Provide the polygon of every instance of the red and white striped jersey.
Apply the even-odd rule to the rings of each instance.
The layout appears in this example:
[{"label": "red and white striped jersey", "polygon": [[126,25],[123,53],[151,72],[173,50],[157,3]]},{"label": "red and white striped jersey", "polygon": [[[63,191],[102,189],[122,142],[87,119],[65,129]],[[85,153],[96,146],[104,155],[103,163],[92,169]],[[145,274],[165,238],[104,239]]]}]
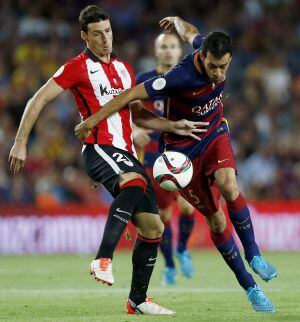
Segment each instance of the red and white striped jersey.
[{"label": "red and white striped jersey", "polygon": [[[135,79],[133,71],[129,64],[112,56],[108,64],[102,61],[98,58],[87,48],[85,51],[73,59],[65,63],[53,76],[56,83],[65,90],[70,89],[73,95],[82,119],[84,120],[96,112],[114,97],[129,88],[135,86]],[[93,129],[92,133],[83,143],[110,145],[127,151],[136,156],[135,150],[132,137],[132,117],[128,105],[127,107],[112,115],[108,118],[102,121]]]}]

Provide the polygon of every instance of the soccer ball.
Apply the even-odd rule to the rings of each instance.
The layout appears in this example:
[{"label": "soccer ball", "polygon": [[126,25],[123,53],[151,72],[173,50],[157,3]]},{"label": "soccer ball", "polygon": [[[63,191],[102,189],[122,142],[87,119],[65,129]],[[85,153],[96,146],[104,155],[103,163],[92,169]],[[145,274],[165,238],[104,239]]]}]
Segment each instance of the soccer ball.
[{"label": "soccer ball", "polygon": [[155,180],[159,184],[161,188],[171,191],[179,190],[187,186],[190,182],[193,175],[193,166],[191,160],[185,155],[179,152],[171,151],[167,151],[158,157],[155,162],[153,168],[153,176]]}]

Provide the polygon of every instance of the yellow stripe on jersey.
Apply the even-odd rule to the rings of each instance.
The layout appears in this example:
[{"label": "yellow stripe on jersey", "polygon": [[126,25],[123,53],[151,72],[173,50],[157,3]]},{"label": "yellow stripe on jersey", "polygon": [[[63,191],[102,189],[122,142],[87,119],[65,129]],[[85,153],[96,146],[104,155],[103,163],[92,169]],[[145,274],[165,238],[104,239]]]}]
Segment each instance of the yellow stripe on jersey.
[{"label": "yellow stripe on jersey", "polygon": [[145,153],[143,149],[138,147],[139,148],[136,148],[138,160],[143,164],[144,164]]},{"label": "yellow stripe on jersey", "polygon": [[227,118],[224,117],[223,116],[221,121],[226,123],[228,130],[229,134],[230,132],[230,130]]}]

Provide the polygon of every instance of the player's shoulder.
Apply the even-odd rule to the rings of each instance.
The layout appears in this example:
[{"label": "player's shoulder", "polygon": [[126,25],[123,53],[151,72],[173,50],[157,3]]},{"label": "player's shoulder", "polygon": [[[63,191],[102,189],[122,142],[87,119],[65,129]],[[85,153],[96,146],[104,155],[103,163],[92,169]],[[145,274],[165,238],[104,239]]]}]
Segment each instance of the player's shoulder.
[{"label": "player's shoulder", "polygon": [[168,75],[176,78],[180,78],[182,80],[190,81],[192,77],[193,78],[194,78],[195,70],[193,61],[194,61],[193,57],[193,53],[186,55],[179,63],[169,70],[166,74],[166,76]]},{"label": "player's shoulder", "polygon": [[70,59],[65,62],[64,66],[70,68],[70,67],[75,68],[80,68],[85,62],[87,58],[87,57],[84,52],[83,52],[78,55]]},{"label": "player's shoulder", "polygon": [[129,63],[125,60],[117,56],[113,56],[115,57],[112,57],[113,61],[118,62],[124,65],[126,69],[130,72],[133,72],[133,68],[130,63]]},{"label": "player's shoulder", "polygon": [[181,72],[182,76],[188,78],[189,80],[194,79],[198,79],[204,77],[205,79],[205,73],[203,64],[201,60],[200,50],[196,48],[196,50],[189,54],[185,56],[185,57],[178,65]]},{"label": "player's shoulder", "polygon": [[150,69],[152,70],[142,71],[138,73],[137,72],[136,79],[137,83],[142,83],[149,79],[158,75],[157,71],[155,70],[157,69]]}]

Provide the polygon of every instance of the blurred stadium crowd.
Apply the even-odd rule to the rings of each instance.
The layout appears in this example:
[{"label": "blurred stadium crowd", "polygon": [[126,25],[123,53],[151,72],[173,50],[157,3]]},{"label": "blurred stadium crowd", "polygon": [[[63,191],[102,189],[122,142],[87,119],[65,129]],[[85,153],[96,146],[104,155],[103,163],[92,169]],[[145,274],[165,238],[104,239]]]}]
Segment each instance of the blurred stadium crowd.
[{"label": "blurred stadium crowd", "polygon": [[[158,22],[163,16],[178,15],[198,26],[202,34],[216,28],[226,30],[233,36],[235,49],[224,97],[225,112],[229,119],[234,149],[236,154],[241,188],[248,198],[259,199],[300,199],[300,0],[235,0],[230,1],[192,0],[188,1],[176,0],[106,0],[95,3],[107,10],[111,17],[114,35],[114,49],[117,54],[131,63],[136,72],[154,67],[153,40],[159,32]],[[78,19],[79,11],[91,2],[64,0],[59,1],[45,0],[13,0],[0,2],[0,132],[0,200],[1,204],[32,203],[39,205],[59,204],[66,202],[99,202],[99,198],[106,198],[101,189],[91,189],[91,183],[83,171],[80,154],[81,144],[73,135],[73,126],[80,121],[71,94],[65,93],[45,108],[31,136],[29,147],[29,155],[25,170],[21,175],[14,176],[10,173],[7,158],[26,103],[39,87],[67,60],[80,53],[85,47],[81,40]],[[192,50],[189,46],[184,45],[185,54]]]}]

